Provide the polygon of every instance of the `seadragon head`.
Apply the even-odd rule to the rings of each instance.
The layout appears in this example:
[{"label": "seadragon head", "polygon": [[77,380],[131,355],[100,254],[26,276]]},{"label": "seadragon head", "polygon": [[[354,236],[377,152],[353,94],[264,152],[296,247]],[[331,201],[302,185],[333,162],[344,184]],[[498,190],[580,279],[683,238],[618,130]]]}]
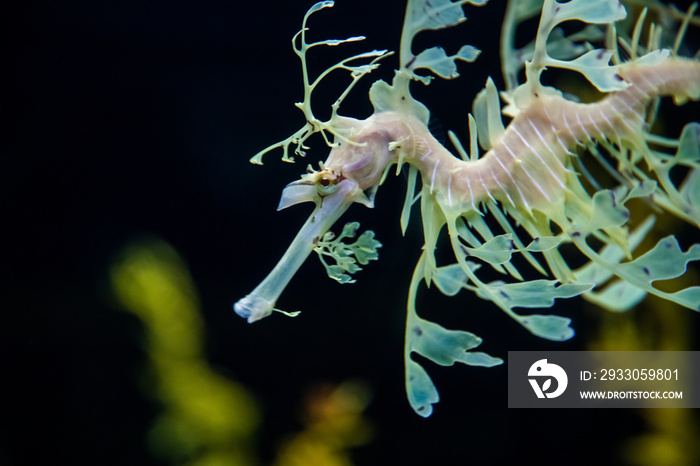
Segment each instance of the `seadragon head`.
[{"label": "seadragon head", "polygon": [[[235,312],[252,323],[271,314],[278,297],[301,265],[313,250],[331,256],[336,260],[336,265],[329,265],[321,258],[331,277],[342,282],[349,281],[349,274],[359,270],[353,255],[362,263],[376,258],[376,249],[381,246],[368,232],[352,245],[339,242],[347,236],[354,236],[357,226],[351,224],[337,240],[328,230],[349,207],[356,202],[372,207],[373,194],[378,184],[375,159],[371,151],[376,149],[368,140],[361,145],[353,146],[346,150],[337,148],[332,151],[327,165],[321,162],[318,171],[309,166],[300,179],[287,185],[284,189],[278,206],[279,210],[304,202],[314,202],[315,208],[276,267],[254,291],[234,305]],[[355,252],[352,247],[365,249]],[[292,316],[296,313],[285,313]]]},{"label": "seadragon head", "polygon": [[338,142],[332,149],[326,162],[320,162],[318,171],[308,165],[306,173],[302,175],[300,180],[290,183],[283,191],[278,210],[300,203],[312,201],[318,205],[327,197],[336,195],[340,190],[342,182],[349,186],[353,185],[354,189],[345,191],[345,195],[351,194],[354,198],[352,202],[357,202],[373,208],[375,195],[386,168],[394,159],[393,151],[389,150],[390,136],[386,133],[370,130],[360,131],[348,142]]},{"label": "seadragon head", "polygon": [[[333,143],[329,156],[325,162],[320,162],[317,170],[310,165],[300,179],[287,185],[284,189],[278,207],[278,211],[303,202],[314,202],[315,208],[276,267],[254,291],[234,305],[235,312],[252,323],[272,313],[277,299],[294,274],[312,251],[317,252],[330,277],[342,283],[351,282],[350,274],[360,270],[358,263],[363,265],[378,257],[376,250],[382,245],[373,238],[373,231],[364,232],[353,244],[342,241],[355,236],[358,223],[347,224],[339,238],[328,230],[353,203],[359,203],[369,207],[374,207],[374,197],[387,167],[394,161],[394,150],[390,149],[390,136],[385,132],[379,132],[372,129],[374,125],[336,116],[336,123],[326,123],[326,129],[338,132],[338,141]],[[338,123],[340,119],[343,123],[341,135]]]},{"label": "seadragon head", "polygon": [[[296,236],[283,256],[271,272],[251,293],[234,304],[234,309],[237,314],[247,319],[251,323],[270,315],[274,309],[291,316],[297,313],[280,311],[274,307],[277,300],[288,283],[312,251],[320,250],[333,244],[333,239],[327,231],[354,202],[366,202],[366,196],[355,181],[349,179],[325,167],[320,171],[304,175],[301,180],[290,184],[284,189],[278,210],[301,202],[312,201],[317,205]],[[332,269],[334,273],[330,275],[339,280],[346,276],[347,260],[344,268],[338,259],[339,270]],[[381,245],[370,238],[371,242],[367,246],[374,252]],[[352,245],[348,245],[342,251],[353,265],[355,261],[346,253]],[[354,236],[354,228],[346,236]]]},{"label": "seadragon head", "polygon": [[[441,0],[433,3],[411,0],[408,5],[400,52],[401,67],[397,70],[392,86],[380,80],[374,83],[369,93],[376,112],[364,121],[341,116],[337,112],[342,101],[359,80],[378,66],[378,61],[394,53],[383,50],[375,50],[343,59],[323,72],[314,80],[310,80],[307,68],[307,51],[316,46],[335,46],[364,39],[364,37],[352,37],[343,40],[307,41],[307,21],[313,13],[333,5],[332,1],[319,1],[307,11],[300,30],[293,40],[295,53],[299,56],[304,72],[304,101],[296,104],[304,113],[306,124],[290,137],[262,150],[251,159],[251,163],[262,164],[262,155],[280,147],[283,151],[282,161],[294,161],[294,156],[305,156],[307,138],[319,132],[331,149],[328,158],[315,169],[309,165],[305,174],[285,187],[278,206],[279,210],[304,202],[314,202],[315,208],[275,268],[252,293],[235,303],[234,311],[251,323],[272,314],[277,299],[294,274],[312,251],[317,252],[330,277],[342,283],[351,282],[350,275],[360,269],[359,265],[377,258],[376,249],[382,245],[373,238],[373,232],[367,230],[352,244],[341,241],[355,235],[358,223],[347,224],[338,238],[328,230],[354,202],[373,208],[376,191],[392,163],[401,166],[403,155],[415,151],[414,127],[427,125],[429,113],[425,106],[412,98],[408,89],[409,81],[416,80],[428,84],[432,78],[416,74],[414,70],[427,69],[446,79],[457,78],[456,60],[474,61],[480,52],[473,46],[465,46],[451,57],[440,47],[434,47],[414,56],[410,49],[413,38],[421,31],[455,26],[465,20],[461,3],[485,4],[487,0],[468,0],[454,3],[449,0]],[[331,117],[325,122],[316,118],[311,107],[311,94],[322,79],[335,70],[350,71],[351,82],[333,104]],[[297,314],[281,311],[289,316]]]}]

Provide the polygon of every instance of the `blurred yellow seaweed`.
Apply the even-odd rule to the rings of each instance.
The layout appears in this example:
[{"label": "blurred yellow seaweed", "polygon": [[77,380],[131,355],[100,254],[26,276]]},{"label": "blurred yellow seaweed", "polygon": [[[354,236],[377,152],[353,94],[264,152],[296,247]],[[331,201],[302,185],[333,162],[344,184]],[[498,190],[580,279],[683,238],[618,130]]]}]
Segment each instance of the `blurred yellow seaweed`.
[{"label": "blurred yellow seaweed", "polygon": [[150,361],[149,372],[145,378],[149,390],[162,405],[163,411],[157,418],[149,434],[149,442],[154,454],[175,463],[193,466],[243,466],[256,464],[251,441],[259,423],[259,414],[252,396],[242,385],[219,374],[208,365],[203,353],[203,323],[200,315],[197,295],[186,268],[176,251],[162,241],[151,240],[136,243],[126,248],[111,270],[111,281],[114,292],[123,307],[141,320],[145,327],[146,350]]}]

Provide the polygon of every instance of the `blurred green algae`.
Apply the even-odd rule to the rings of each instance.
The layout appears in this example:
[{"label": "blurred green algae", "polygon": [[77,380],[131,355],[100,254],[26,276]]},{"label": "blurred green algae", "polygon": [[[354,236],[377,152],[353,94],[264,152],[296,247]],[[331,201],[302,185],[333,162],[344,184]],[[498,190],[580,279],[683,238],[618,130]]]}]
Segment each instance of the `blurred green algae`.
[{"label": "blurred green algae", "polygon": [[251,446],[251,441],[260,423],[259,410],[250,392],[242,385],[219,374],[206,361],[203,349],[204,325],[200,314],[198,297],[186,267],[177,252],[165,242],[158,240],[147,240],[134,243],[126,248],[111,270],[111,281],[114,292],[125,309],[139,318],[144,325],[146,350],[149,358],[148,379],[153,384],[149,389],[162,405],[162,411],[153,424],[148,437],[149,446],[155,456],[180,464],[199,466],[256,464]]}]

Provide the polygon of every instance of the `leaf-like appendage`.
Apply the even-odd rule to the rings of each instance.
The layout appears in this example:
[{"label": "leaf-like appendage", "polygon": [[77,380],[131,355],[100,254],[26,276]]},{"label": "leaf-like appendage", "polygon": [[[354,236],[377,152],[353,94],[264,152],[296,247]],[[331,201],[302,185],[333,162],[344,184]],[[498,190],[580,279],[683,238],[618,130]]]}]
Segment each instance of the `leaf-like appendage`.
[{"label": "leaf-like appendage", "polygon": [[517,307],[528,308],[548,308],[553,306],[556,298],[570,298],[592,290],[594,283],[582,283],[560,284],[554,280],[541,279],[524,282],[511,283],[493,282],[488,284],[480,283],[476,291],[481,298],[492,301],[535,335],[547,339],[557,341],[566,340],[574,336],[574,330],[570,327],[571,319],[555,315],[519,315],[512,310]]},{"label": "leaf-like appendage", "polygon": [[518,321],[532,333],[539,337],[554,341],[564,341],[573,337],[575,333],[574,329],[570,327],[571,319],[556,315],[542,315],[537,314],[529,315],[519,316]]},{"label": "leaf-like appendage", "polygon": [[[420,31],[429,30],[436,30],[454,26],[466,20],[462,8],[463,1],[454,2],[451,0],[409,0],[407,8],[407,20],[405,27],[410,33],[412,37]],[[473,1],[470,3],[481,4],[485,3],[485,0],[480,2]]]},{"label": "leaf-like appendage", "polygon": [[432,381],[426,371],[415,361],[410,358],[410,353],[415,352],[439,365],[450,366],[457,362],[473,366],[490,367],[504,363],[502,359],[493,357],[483,352],[474,352],[468,351],[482,344],[482,339],[470,332],[462,331],[448,330],[437,324],[420,318],[414,314],[409,317],[406,339],[406,384],[409,401],[416,413],[427,418],[432,412],[432,404],[439,402],[439,395]]},{"label": "leaf-like appendage", "polygon": [[700,244],[695,244],[689,248],[686,252],[682,251],[678,242],[674,236],[669,236],[659,241],[654,248],[638,258],[628,263],[620,264],[620,268],[627,272],[646,284],[651,284],[655,281],[676,278],[685,273],[689,262],[699,260],[700,258]]},{"label": "leaf-like appendage", "polygon": [[319,10],[327,7],[331,7],[334,5],[334,1],[330,0],[324,0],[326,1],[321,1],[316,3],[310,7],[305,16],[305,19],[309,17],[310,15]]},{"label": "leaf-like appendage", "polygon": [[410,405],[417,414],[423,417],[429,417],[432,413],[432,405],[439,401],[439,395],[432,381],[423,367],[414,361],[407,359],[406,364],[406,390]]},{"label": "leaf-like appendage", "polygon": [[628,210],[616,192],[611,190],[602,190],[595,193],[592,204],[593,212],[588,223],[585,227],[585,231],[588,232],[600,229],[618,227],[624,225],[629,219],[630,215]]},{"label": "leaf-like appendage", "polygon": [[[611,24],[626,17],[625,9],[618,0],[571,0],[565,3],[560,3],[555,0],[544,0],[540,23],[531,61],[528,65],[528,84],[532,89],[539,88],[539,73],[548,66],[574,70],[582,74],[602,92],[609,92],[626,88],[628,84],[623,80],[617,79],[619,65],[613,66],[609,64],[613,52],[602,49],[589,50],[575,58],[571,53],[574,49],[583,50],[576,46],[572,36],[567,39],[556,27],[560,23],[575,20],[590,24]],[[550,50],[547,42],[550,34],[554,36],[556,46]],[[578,40],[587,40],[585,36],[591,36],[589,31],[582,36],[577,37]],[[512,63],[508,67],[510,75],[514,73]],[[555,58],[560,52],[564,52],[559,59]],[[510,76],[510,88],[514,78]],[[512,52],[509,56],[512,62]]]},{"label": "leaf-like appendage", "polygon": [[591,50],[573,60],[567,61],[559,60],[551,58],[546,61],[547,65],[574,70],[585,76],[596,88],[602,92],[609,92],[619,90],[624,88],[627,85],[619,79],[617,72],[617,67],[609,65],[613,52],[605,50]]},{"label": "leaf-like appendage", "polygon": [[485,86],[477,95],[472,104],[473,111],[477,126],[479,143],[484,150],[490,149],[498,140],[505,130],[501,115],[500,99],[497,88],[492,79],[489,77]]},{"label": "leaf-like appendage", "polygon": [[[553,10],[553,18],[558,23],[569,20],[579,20],[586,23],[601,24],[606,24],[615,22],[626,18],[626,11],[623,5],[617,0],[570,0],[565,3],[561,3],[554,1],[550,4]],[[548,6],[546,1],[543,9]]]},{"label": "leaf-like appendage", "polygon": [[[469,62],[473,62],[480,55],[480,50],[470,45],[463,45],[455,55],[448,56],[442,47],[433,47],[425,50],[417,55],[412,65],[412,69],[428,69],[444,79],[453,79],[459,76],[457,69],[456,60],[461,60]],[[420,80],[425,84],[429,84],[431,77],[415,76],[415,78]]]},{"label": "leaf-like appendage", "polygon": [[684,128],[679,139],[679,147],[676,156],[680,163],[700,162],[700,123],[695,122],[687,124]]},{"label": "leaf-like appendage", "polygon": [[565,236],[543,236],[539,237],[535,237],[531,243],[525,248],[531,252],[540,252],[547,251],[559,246],[563,242],[566,240]]},{"label": "leaf-like appendage", "polygon": [[470,256],[474,256],[491,264],[503,264],[511,260],[512,253],[515,249],[512,234],[503,234],[495,237],[478,247],[474,248],[463,246],[463,250]]},{"label": "leaf-like appendage", "polygon": [[414,56],[411,50],[412,43],[416,35],[422,31],[443,29],[457,25],[466,20],[462,7],[466,3],[477,5],[484,5],[488,0],[409,0],[407,8],[401,42],[401,69],[397,74],[405,86],[410,79],[418,80],[428,85],[433,77],[415,75],[415,69],[428,69],[442,78],[449,79],[458,77],[456,60],[473,61],[478,57],[480,51],[473,46],[465,45],[454,55],[448,57],[442,47],[435,47],[425,50]]},{"label": "leaf-like appendage", "polygon": [[[432,276],[432,280],[443,294],[447,296],[455,296],[468,283],[468,277],[457,262],[447,266],[437,267]],[[472,272],[478,269],[479,265],[470,261],[466,263],[472,268]]]},{"label": "leaf-like appendage", "polygon": [[[652,286],[654,281],[677,278],[685,273],[689,262],[700,260],[700,244],[694,244],[684,253],[674,236],[668,236],[657,243],[655,247],[640,257],[627,263],[611,262],[601,254],[594,253],[581,239],[574,240],[582,251],[597,263],[601,270],[606,269],[612,273],[594,278],[604,281],[613,273],[633,286],[662,297],[667,300],[671,301],[694,310],[700,310],[700,286],[692,286],[673,293],[662,291]],[[594,267],[583,272],[585,273],[595,273],[598,269]]]},{"label": "leaf-like appendage", "polygon": [[[496,295],[507,304],[510,309],[518,307],[525,308],[549,308],[553,306],[556,298],[570,298],[581,294],[592,289],[594,285],[586,283],[566,284],[560,284],[555,280],[538,279],[525,282],[508,283],[496,282],[485,284],[492,295]],[[491,296],[486,296],[481,289],[476,293],[483,298],[491,300]]]},{"label": "leaf-like appendage", "polygon": [[378,260],[378,254],[377,249],[382,246],[380,242],[374,239],[374,231],[368,230],[361,234],[357,241],[350,246],[358,262],[363,265],[368,264],[370,260]]},{"label": "leaf-like appendage", "polygon": [[[381,243],[374,239],[374,232],[370,230],[366,231],[353,243],[346,243],[342,241],[346,238],[354,238],[360,222],[352,222],[345,225],[341,234],[336,238],[333,233],[329,231],[318,241],[315,249],[329,276],[340,283],[354,283],[350,275],[362,269],[355,262],[365,265],[371,260],[378,260],[377,248],[383,247]],[[324,256],[332,257],[336,264],[329,264],[324,260]]]},{"label": "leaf-like appendage", "polygon": [[641,198],[646,197],[654,193],[657,187],[657,182],[653,180],[646,180],[639,183],[631,189],[624,202],[634,198]]},{"label": "leaf-like appendage", "polygon": [[437,324],[420,318],[415,318],[409,323],[408,336],[408,351],[414,351],[440,365],[445,366],[451,366],[457,361],[468,365],[489,367],[503,363],[501,359],[492,357],[484,353],[473,353],[468,351],[482,344],[482,339],[470,332],[453,330],[448,330]]},{"label": "leaf-like appendage", "polygon": [[412,98],[408,98],[397,86],[391,85],[382,80],[377,80],[371,85],[369,93],[370,99],[376,113],[387,111],[398,111],[413,115],[427,125],[430,117],[430,113],[426,106]]}]

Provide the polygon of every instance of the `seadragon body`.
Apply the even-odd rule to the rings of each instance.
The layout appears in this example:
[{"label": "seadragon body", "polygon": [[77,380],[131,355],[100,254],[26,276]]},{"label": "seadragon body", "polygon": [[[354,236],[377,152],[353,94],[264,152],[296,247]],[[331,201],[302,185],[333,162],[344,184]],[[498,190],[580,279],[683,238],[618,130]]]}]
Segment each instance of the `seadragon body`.
[{"label": "seadragon body", "polygon": [[[356,182],[361,190],[369,189],[378,183],[386,168],[400,160],[417,168],[422,178],[440,199],[439,203],[460,212],[475,210],[488,198],[526,211],[547,209],[567,192],[571,150],[583,140],[617,140],[623,137],[633,144],[637,143],[645,123],[645,111],[649,102],[658,96],[672,96],[677,99],[697,99],[700,92],[700,62],[675,57],[653,66],[635,66],[622,71],[619,78],[630,85],[627,89],[615,92],[599,102],[583,104],[549,96],[535,97],[535,101],[513,119],[493,147],[478,160],[463,160],[456,157],[443,146],[418,119],[396,112],[380,112],[356,124],[355,138],[359,144],[368,144],[360,149],[346,144],[334,150],[324,165],[329,172],[337,173]],[[389,144],[397,142],[401,144],[390,151]]]},{"label": "seadragon body", "polygon": [[[674,237],[663,238],[651,251],[635,258],[633,252],[652,227],[652,217],[630,232],[627,200],[639,198],[700,228],[700,124],[688,123],[677,141],[648,133],[657,98],[671,96],[677,104],[700,98],[700,61],[679,56],[676,50],[693,12],[686,14],[672,50],[660,47],[661,34],[652,30],[647,48],[637,44],[642,18],[629,41],[617,36],[613,25],[625,17],[625,8],[615,0],[572,0],[562,5],[554,0],[511,2],[504,25],[510,33],[519,23],[541,10],[537,36],[519,64],[508,34],[503,35],[502,55],[508,88],[501,95],[508,105],[501,110],[497,90],[490,80],[474,102],[475,118],[470,115],[470,154],[453,138],[461,158],[452,154],[428,130],[429,111],[410,95],[409,83],[417,79],[428,85],[430,78],[414,73],[425,68],[444,78],[457,77],[455,60],[474,61],[479,51],[468,45],[451,57],[438,47],[414,55],[410,49],[414,36],[423,30],[448,28],[463,21],[462,3],[482,4],[486,1],[409,0],[400,47],[400,66],[391,85],[377,80],[369,92],[376,113],[363,120],[339,116],[337,108],[358,79],[372,71],[389,52],[373,51],[343,60],[311,82],[306,71],[306,50],[317,45],[337,45],[345,41],[306,42],[307,17],[333,2],[319,2],[309,10],[294,45],[304,67],[305,100],[299,105],[308,123],[291,137],[262,151],[251,160],[260,164],[264,153],[280,146],[287,161],[290,145],[302,156],[306,137],[321,131],[332,149],[326,161],[284,188],[279,210],[301,202],[315,202],[315,209],[273,271],[252,293],[234,304],[235,312],[253,322],[271,314],[284,287],[311,252],[318,252],[330,276],[344,284],[360,265],[377,258],[378,243],[368,231],[351,244],[341,241],[354,236],[358,224],[348,224],[337,239],[328,230],[353,202],[373,207],[376,191],[391,167],[409,165],[408,190],[400,224],[405,231],[413,205],[420,202],[425,243],[409,289],[405,355],[407,392],[412,408],[422,416],[428,416],[439,395],[426,372],[410,355],[414,352],[445,366],[458,362],[479,366],[499,365],[502,360],[472,350],[482,341],[470,332],[449,330],[418,317],[414,301],[422,280],[451,297],[464,288],[495,304],[538,337],[562,341],[574,335],[568,317],[515,313],[514,308],[549,308],[556,299],[582,295],[593,302],[620,310],[632,307],[649,292],[697,311],[700,306],[700,287],[689,287],[673,293],[657,289],[652,282],[682,276],[689,262],[700,259],[700,244],[683,251]],[[596,102],[584,103],[565,98],[560,91],[541,84],[540,75],[546,67],[568,68],[583,74],[604,96]],[[352,83],[339,98],[328,121],[318,121],[310,108],[310,95],[318,81],[337,68],[351,71]],[[596,49],[554,30],[557,25],[571,19],[608,27],[606,49]],[[583,156],[597,160],[616,182],[614,189],[603,189],[580,163]],[[438,266],[435,256],[439,234],[446,226],[456,263]],[[558,248],[572,242],[590,262],[573,271]],[[546,278],[525,280],[510,260],[517,253]],[[509,277],[510,281],[483,282],[477,270],[486,264]],[[685,167],[689,174],[680,188],[675,187],[668,172],[675,166]],[[617,58],[617,40],[629,47],[630,60],[623,62]],[[594,38],[594,29],[579,33],[586,41]],[[523,68],[526,81],[518,85],[516,74]],[[513,117],[504,128],[501,113]],[[587,239],[594,238],[603,246],[592,247]],[[550,57],[550,49],[558,49],[558,58]],[[416,195],[418,173],[422,183]],[[483,218],[492,215],[491,227]],[[365,58],[369,64],[352,64]],[[486,151],[479,158],[479,144]]]}]

